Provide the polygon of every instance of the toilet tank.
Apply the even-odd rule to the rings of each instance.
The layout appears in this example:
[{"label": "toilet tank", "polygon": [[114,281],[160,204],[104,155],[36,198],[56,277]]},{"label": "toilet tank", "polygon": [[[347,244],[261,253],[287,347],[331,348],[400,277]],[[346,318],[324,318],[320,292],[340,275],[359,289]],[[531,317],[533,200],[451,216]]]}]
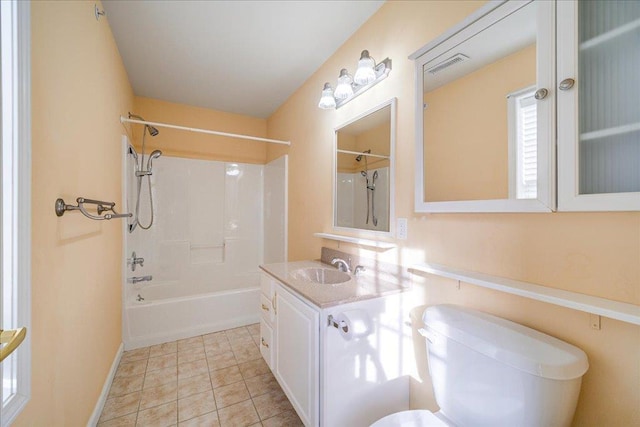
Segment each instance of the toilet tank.
[{"label": "toilet tank", "polygon": [[578,399],[581,383],[581,378],[588,368],[588,361],[585,353],[577,347],[535,330],[504,319],[466,308],[450,305],[437,305],[426,309],[423,316],[427,346],[429,366],[436,400],[441,409],[440,414],[459,427],[476,426],[535,427],[570,426]]}]

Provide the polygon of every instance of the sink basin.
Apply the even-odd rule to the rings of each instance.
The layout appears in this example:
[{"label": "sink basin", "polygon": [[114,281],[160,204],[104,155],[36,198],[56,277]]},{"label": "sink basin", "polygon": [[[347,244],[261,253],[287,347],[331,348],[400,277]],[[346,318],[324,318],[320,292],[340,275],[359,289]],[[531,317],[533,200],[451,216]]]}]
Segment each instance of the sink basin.
[{"label": "sink basin", "polygon": [[349,281],[351,278],[348,274],[335,269],[325,268],[305,268],[293,272],[294,277],[299,280],[305,280],[320,284],[337,284]]}]

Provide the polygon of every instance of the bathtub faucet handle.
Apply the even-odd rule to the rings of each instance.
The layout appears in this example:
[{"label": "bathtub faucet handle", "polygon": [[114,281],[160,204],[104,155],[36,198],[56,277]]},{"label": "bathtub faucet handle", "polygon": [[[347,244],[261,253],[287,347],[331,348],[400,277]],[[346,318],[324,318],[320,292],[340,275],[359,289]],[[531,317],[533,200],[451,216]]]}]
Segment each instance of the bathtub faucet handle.
[{"label": "bathtub faucet handle", "polygon": [[131,259],[130,257],[127,261],[129,262],[127,263],[131,265],[131,271],[135,271],[136,267],[136,265],[140,265],[140,267],[143,267],[144,262],[144,258],[136,256],[135,250],[132,254]]}]

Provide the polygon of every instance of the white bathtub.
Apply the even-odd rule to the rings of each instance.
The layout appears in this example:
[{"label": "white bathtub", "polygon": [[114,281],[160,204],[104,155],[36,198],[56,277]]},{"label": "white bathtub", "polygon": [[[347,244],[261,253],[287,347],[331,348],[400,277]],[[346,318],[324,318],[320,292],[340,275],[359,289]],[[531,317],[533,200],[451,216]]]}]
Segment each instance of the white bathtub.
[{"label": "white bathtub", "polygon": [[[125,304],[123,324],[123,340],[125,350],[133,349],[251,324],[259,322],[259,304],[260,288],[256,287],[177,297],[172,296],[174,287],[156,286],[130,293]],[[145,300],[137,301],[138,294]]]}]

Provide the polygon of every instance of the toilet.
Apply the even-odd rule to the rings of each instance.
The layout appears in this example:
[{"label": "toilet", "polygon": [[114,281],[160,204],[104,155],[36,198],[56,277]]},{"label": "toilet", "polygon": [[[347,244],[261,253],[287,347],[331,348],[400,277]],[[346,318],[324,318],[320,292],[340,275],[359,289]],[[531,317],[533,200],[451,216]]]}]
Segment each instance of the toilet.
[{"label": "toilet", "polygon": [[435,305],[427,308],[423,314],[424,328],[419,331],[426,338],[428,364],[436,401],[441,409],[435,413],[425,410],[410,410],[389,415],[373,423],[370,427],[445,427],[498,427],[533,427],[570,426],[578,399],[582,377],[589,367],[586,353],[573,345],[519,324],[481,312],[453,305]]}]

